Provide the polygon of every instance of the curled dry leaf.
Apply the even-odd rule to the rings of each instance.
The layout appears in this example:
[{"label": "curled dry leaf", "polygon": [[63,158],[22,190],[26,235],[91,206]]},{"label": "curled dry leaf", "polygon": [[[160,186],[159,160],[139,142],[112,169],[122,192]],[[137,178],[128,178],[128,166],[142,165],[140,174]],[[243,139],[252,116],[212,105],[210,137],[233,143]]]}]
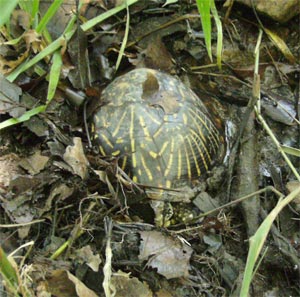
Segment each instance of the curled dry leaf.
[{"label": "curled dry leaf", "polygon": [[98,272],[100,263],[101,263],[101,259],[99,254],[94,254],[90,246],[88,245],[87,245],[76,251],[76,260],[80,263],[84,263],[90,267],[94,272]]},{"label": "curled dry leaf", "polygon": [[19,162],[19,166],[20,166],[26,170],[32,175],[34,175],[38,173],[45,168],[45,166],[47,163],[49,159],[49,157],[41,155],[41,151],[36,151],[34,154],[26,158],[24,158]]},{"label": "curled dry leaf", "polygon": [[110,180],[106,172],[102,170],[95,170],[94,169],[95,175],[96,173],[100,180],[101,181],[107,185],[110,192],[113,197],[116,195],[116,192],[113,185]]},{"label": "curled dry leaf", "polygon": [[78,297],[87,297],[85,296],[93,297],[97,297],[97,294],[84,285],[81,281],[68,271],[62,270],[54,270],[49,277],[46,277],[46,281],[42,282],[39,286],[44,288],[53,296],[67,297],[71,296]]},{"label": "curled dry leaf", "polygon": [[71,145],[66,148],[66,151],[63,156],[64,161],[70,166],[75,174],[79,175],[82,179],[86,179],[88,175],[88,166],[89,164],[87,159],[84,153],[82,145],[81,138],[77,137],[74,137],[73,140],[74,145],[73,146]]},{"label": "curled dry leaf", "polygon": [[144,282],[139,281],[138,279],[134,277],[130,277],[129,274],[125,273],[121,271],[118,271],[117,273],[112,276],[111,283],[111,288],[114,293],[116,293],[112,296],[119,297],[127,296],[136,297],[149,297],[153,296],[153,295],[148,285]]},{"label": "curled dry leaf", "polygon": [[168,279],[179,277],[189,277],[189,262],[193,249],[187,245],[182,243],[178,238],[174,238],[170,236],[165,235],[160,232],[156,231],[145,231],[140,233],[142,241],[140,245],[140,252],[139,259],[144,260],[148,259],[147,265],[153,268],[157,268],[158,273],[164,276]]},{"label": "curled dry leaf", "polygon": [[21,173],[19,168],[18,166],[19,158],[17,155],[13,154],[6,154],[8,155],[1,156],[0,159],[0,193],[5,192],[6,192],[11,180],[17,175]]},{"label": "curled dry leaf", "polygon": [[26,43],[27,50],[31,49],[29,48],[31,47],[34,53],[37,53],[39,51],[41,42],[40,35],[34,30],[28,30],[23,36]]},{"label": "curled dry leaf", "polygon": [[[8,113],[13,117],[18,117],[22,115],[24,113],[26,109],[22,107],[19,106],[20,98],[22,94],[22,92],[21,88],[14,84],[8,81],[4,76],[0,74],[0,114]],[[2,63],[3,61],[0,54],[0,72],[2,72]]]},{"label": "curled dry leaf", "polygon": [[44,207],[40,208],[38,212],[39,216],[41,216],[50,210],[53,204],[53,200],[55,199],[55,201],[61,201],[67,198],[73,194],[74,190],[72,187],[68,187],[66,184],[58,182],[52,185],[51,191],[46,201],[45,202]]}]

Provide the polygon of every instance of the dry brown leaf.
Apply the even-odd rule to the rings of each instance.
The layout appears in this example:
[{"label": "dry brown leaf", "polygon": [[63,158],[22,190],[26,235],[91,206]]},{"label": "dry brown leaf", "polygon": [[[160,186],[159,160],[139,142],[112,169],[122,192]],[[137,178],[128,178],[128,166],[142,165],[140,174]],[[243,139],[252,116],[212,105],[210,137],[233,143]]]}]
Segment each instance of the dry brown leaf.
[{"label": "dry brown leaf", "polygon": [[60,184],[57,183],[53,184],[51,191],[46,201],[45,202],[44,207],[40,208],[38,212],[40,217],[50,210],[52,207],[52,202],[54,198],[57,201],[61,201],[67,198],[73,194],[74,190],[74,188],[68,187],[66,184],[62,183]]},{"label": "dry brown leaf", "polygon": [[113,295],[113,296],[118,297],[130,296],[131,297],[152,297],[153,295],[147,284],[134,277],[130,277],[129,274],[127,274],[121,271],[117,271],[119,272],[117,273],[112,276],[111,283],[111,289],[114,294]]},{"label": "dry brown leaf", "polygon": [[73,140],[74,145],[73,146],[71,145],[66,148],[66,152],[63,156],[64,161],[70,166],[75,174],[79,175],[82,179],[86,179],[88,175],[88,166],[89,164],[87,159],[84,153],[82,144],[81,140],[82,139],[78,137],[74,137]]},{"label": "dry brown leaf", "polygon": [[68,271],[62,270],[56,270],[51,273],[51,276],[46,278],[44,289],[46,287],[48,292],[55,296],[66,297],[74,296],[83,297],[97,297],[96,293],[88,288],[78,279]]},{"label": "dry brown leaf", "polygon": [[20,166],[26,170],[32,175],[34,175],[38,173],[45,168],[45,166],[47,163],[49,159],[49,157],[41,155],[41,151],[34,151],[36,152],[32,155],[26,158],[24,158],[19,162],[19,166]]},{"label": "dry brown leaf", "polygon": [[102,170],[94,170],[94,171],[98,176],[100,180],[101,181],[107,185],[111,194],[114,196],[116,195],[115,189],[114,188],[108,177],[106,172]]},{"label": "dry brown leaf", "polygon": [[20,32],[28,30],[30,27],[30,25],[31,17],[29,13],[23,10],[14,10],[11,17],[11,29],[16,33],[17,31]]},{"label": "dry brown leaf", "polygon": [[29,51],[27,50],[19,56],[16,60],[6,60],[1,54],[0,57],[0,73],[3,74],[8,74],[11,72],[18,66],[28,57]]},{"label": "dry brown leaf", "polygon": [[87,245],[76,251],[76,261],[78,261],[80,263],[84,263],[88,265],[94,272],[98,272],[100,263],[101,263],[101,259],[99,254],[94,254],[90,246],[88,245]]},{"label": "dry brown leaf", "polygon": [[40,35],[34,30],[29,30],[23,34],[23,37],[26,43],[26,46],[29,51],[30,47],[32,48],[34,53],[36,53],[40,50],[40,46],[41,42]]},{"label": "dry brown leaf", "polygon": [[21,173],[19,168],[18,165],[19,160],[20,160],[18,156],[14,154],[6,154],[8,155],[1,156],[0,159],[0,193],[3,192],[1,191],[6,192],[6,190],[9,185],[11,180],[17,175]]},{"label": "dry brown leaf", "polygon": [[296,59],[292,53],[283,39],[278,36],[275,32],[270,30],[266,28],[264,28],[264,30],[268,36],[275,45],[282,53],[285,57],[290,63],[294,64],[296,63]]},{"label": "dry brown leaf", "polygon": [[149,259],[147,265],[153,268],[157,268],[158,273],[166,277],[167,279],[179,277],[189,277],[189,262],[193,249],[187,245],[182,243],[178,238],[174,238],[170,236],[165,235],[160,232],[156,231],[145,231],[140,233],[142,241],[140,245],[140,252],[139,259],[144,260]]},{"label": "dry brown leaf", "polygon": [[[18,117],[22,115],[23,115],[26,110],[24,107],[20,107],[20,98],[22,94],[22,92],[21,88],[16,85],[15,84],[8,81],[5,77],[0,74],[0,114],[3,114],[8,113],[13,117]],[[1,54],[0,56],[0,68],[1,66]]]},{"label": "dry brown leaf", "polygon": [[156,297],[173,297],[173,295],[169,292],[164,289],[160,289],[157,293],[156,291]]}]

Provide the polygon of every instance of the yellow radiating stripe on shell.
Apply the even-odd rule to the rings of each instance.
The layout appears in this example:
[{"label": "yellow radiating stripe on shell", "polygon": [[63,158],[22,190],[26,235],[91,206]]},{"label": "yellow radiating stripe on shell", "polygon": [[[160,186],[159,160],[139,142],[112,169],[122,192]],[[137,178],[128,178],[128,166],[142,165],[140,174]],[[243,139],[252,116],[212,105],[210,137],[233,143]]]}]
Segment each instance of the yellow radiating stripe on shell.
[{"label": "yellow radiating stripe on shell", "polygon": [[162,127],[161,127],[154,133],[153,138],[157,138],[162,131],[163,131]]},{"label": "yellow radiating stripe on shell", "polygon": [[149,155],[154,159],[156,159],[158,155],[158,154],[153,151],[149,151]]},{"label": "yellow radiating stripe on shell", "polygon": [[122,170],[125,170],[126,165],[127,161],[127,156],[124,156],[123,161],[121,166]]},{"label": "yellow radiating stripe on shell", "polygon": [[183,117],[183,122],[186,126],[187,124],[187,116],[184,112]]},{"label": "yellow radiating stripe on shell", "polygon": [[181,87],[179,87],[178,90],[181,96],[181,99],[185,100],[184,99],[186,98],[186,94],[183,92],[187,90],[185,90]]},{"label": "yellow radiating stripe on shell", "polygon": [[[191,135],[192,139],[196,146],[200,155],[202,162],[207,172],[208,168],[208,165],[205,157],[195,137],[193,136],[195,135]],[[206,151],[209,163],[210,165],[211,159],[209,153]]]},{"label": "yellow radiating stripe on shell", "polygon": [[[203,118],[192,109],[190,108],[191,113],[194,114],[206,129],[207,130],[209,139],[212,139],[212,143],[215,143],[215,147],[213,147],[215,151],[219,146],[218,133],[215,133],[218,131],[212,131],[215,130],[211,124],[209,128],[205,120],[209,120],[205,114],[202,114]],[[211,134],[211,138],[210,136]]]},{"label": "yellow radiating stripe on shell", "polygon": [[120,150],[119,150],[112,152],[112,156],[118,156],[120,154]]},{"label": "yellow radiating stripe on shell", "polygon": [[[145,110],[144,112],[147,116],[148,117],[155,123],[158,125],[159,125],[162,123],[154,117],[153,116],[148,110]],[[149,123],[148,125],[150,125]]]},{"label": "yellow radiating stripe on shell", "polygon": [[117,138],[116,141],[117,145],[118,144],[124,143],[124,139],[122,138]]},{"label": "yellow radiating stripe on shell", "polygon": [[191,115],[192,120],[197,128],[199,135],[199,136],[203,143],[207,141],[207,138],[206,140],[203,134],[202,128],[199,124],[199,123],[195,118],[195,117]]},{"label": "yellow radiating stripe on shell", "polygon": [[[93,122],[91,125],[91,133],[94,134],[95,134],[95,125]],[[94,136],[94,137],[98,135],[97,134],[95,135]]]},{"label": "yellow radiating stripe on shell", "polygon": [[132,178],[133,182],[137,183],[138,181],[138,180],[137,176],[133,176]]},{"label": "yellow radiating stripe on shell", "polygon": [[130,139],[133,139],[133,135],[134,123],[134,109],[133,105],[130,105],[130,126],[129,133]]},{"label": "yellow radiating stripe on shell", "polygon": [[123,124],[124,119],[127,114],[127,110],[125,110],[120,119],[114,131],[113,130],[112,136],[115,137],[118,133],[122,124]]},{"label": "yellow radiating stripe on shell", "polygon": [[181,148],[179,148],[178,151],[178,159],[177,174],[177,179],[179,180],[181,178],[182,170],[182,159]]},{"label": "yellow radiating stripe on shell", "polygon": [[102,146],[99,146],[100,153],[104,156],[106,156],[106,154]]},{"label": "yellow radiating stripe on shell", "polygon": [[148,180],[151,181],[153,180],[153,177],[151,171],[148,167],[142,154],[141,156],[141,162],[144,169],[148,177]]},{"label": "yellow radiating stripe on shell", "polygon": [[166,180],[166,184],[165,182],[167,188],[171,188],[171,181],[170,180]]},{"label": "yellow radiating stripe on shell", "polygon": [[204,164],[206,164],[206,161],[200,146],[199,145],[198,140],[197,142],[196,137],[201,143],[202,147],[205,152],[208,159],[209,163],[211,163],[211,157],[209,151],[207,149],[206,145],[195,131],[191,130],[190,130],[193,135],[193,139],[197,146],[199,152]]},{"label": "yellow radiating stripe on shell", "polygon": [[148,138],[150,138],[150,136],[147,126],[145,125],[145,121],[143,116],[139,116],[139,118],[140,124],[144,132],[144,135]]},{"label": "yellow radiating stripe on shell", "polygon": [[192,177],[191,171],[191,167],[189,158],[188,153],[184,139],[182,135],[180,135],[180,139],[181,137],[183,141],[182,142],[184,148],[186,160],[187,170],[188,178],[191,179]]},{"label": "yellow radiating stripe on shell", "polygon": [[96,113],[94,116],[94,122],[96,122],[96,124],[102,123],[101,122],[99,117]]},{"label": "yellow radiating stripe on shell", "polygon": [[172,138],[171,142],[171,146],[168,162],[164,175],[165,177],[168,176],[171,169],[173,163],[174,151],[174,138]]},{"label": "yellow radiating stripe on shell", "polygon": [[136,155],[135,146],[135,139],[132,138],[131,141],[131,145],[132,161],[132,165],[135,169],[137,165]]},{"label": "yellow radiating stripe on shell", "polygon": [[167,142],[164,142],[161,149],[158,154],[160,156],[162,156],[163,153],[167,147],[169,143],[169,141],[165,141]]},{"label": "yellow radiating stripe on shell", "polygon": [[195,167],[196,165],[197,175],[199,176],[201,175],[201,171],[199,166],[198,161],[193,148],[191,141],[189,137],[187,137],[187,140],[191,150],[194,161]]},{"label": "yellow radiating stripe on shell", "polygon": [[102,134],[100,135],[101,137],[107,145],[111,148],[113,148],[114,147],[112,143],[110,141],[105,134]]}]

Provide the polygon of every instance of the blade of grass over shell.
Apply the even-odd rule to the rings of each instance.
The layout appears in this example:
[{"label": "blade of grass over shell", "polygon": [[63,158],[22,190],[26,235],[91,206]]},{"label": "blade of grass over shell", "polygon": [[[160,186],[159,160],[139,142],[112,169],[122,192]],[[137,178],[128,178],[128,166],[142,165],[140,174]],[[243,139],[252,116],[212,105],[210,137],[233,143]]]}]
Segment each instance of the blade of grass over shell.
[{"label": "blade of grass over shell", "polygon": [[211,39],[211,23],[210,14],[211,4],[212,0],[196,0],[196,2],[201,19],[202,28],[204,33],[206,47],[210,60],[212,61]]},{"label": "blade of grass over shell", "polygon": [[123,57],[126,46],[128,39],[129,30],[130,20],[129,7],[128,9],[127,1],[125,0],[126,7],[127,13],[126,20],[126,24],[124,36],[118,56],[116,64],[116,71],[117,71],[121,62],[122,58]]},{"label": "blade of grass over shell", "polygon": [[283,199],[279,200],[277,204],[273,210],[269,214],[260,226],[256,232],[250,239],[250,245],[246,265],[242,286],[240,294],[240,297],[248,296],[250,285],[254,275],[253,272],[255,268],[255,264],[261,252],[266,239],[274,221],[277,217],[283,208],[287,205],[300,194],[300,187],[296,189]]},{"label": "blade of grass over shell", "polygon": [[1,10],[0,27],[2,27],[9,19],[11,15],[11,14],[18,3],[18,0],[2,0],[0,3]]},{"label": "blade of grass over shell", "polygon": [[223,37],[223,35],[222,24],[217,11],[214,0],[211,0],[211,11],[213,15],[217,28],[217,54],[216,52],[217,60],[217,64],[219,68],[220,69],[221,69],[222,55]]},{"label": "blade of grass over shell", "polygon": [[109,10],[102,14],[88,21],[82,25],[81,26],[82,30],[85,31],[89,30],[90,29],[99,23],[108,18],[116,14],[124,9],[129,6],[138,2],[140,0],[126,0],[128,1],[124,1],[124,3],[114,8]]}]

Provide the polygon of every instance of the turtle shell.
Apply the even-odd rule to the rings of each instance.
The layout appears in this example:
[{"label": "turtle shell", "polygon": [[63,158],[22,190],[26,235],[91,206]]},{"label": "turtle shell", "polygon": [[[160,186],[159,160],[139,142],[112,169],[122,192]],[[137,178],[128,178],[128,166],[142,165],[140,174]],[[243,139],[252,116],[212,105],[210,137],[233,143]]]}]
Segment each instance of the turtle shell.
[{"label": "turtle shell", "polygon": [[[190,184],[192,180],[206,173],[211,167],[215,159],[220,156],[223,143],[223,136],[210,116],[206,107],[196,94],[178,79],[162,72],[155,70],[142,68],[131,71],[124,75],[117,78],[104,89],[101,98],[104,105],[94,114],[94,121],[95,137],[102,155],[117,158],[119,166],[131,177],[134,182],[151,187],[174,188],[183,185]],[[157,194],[153,194],[149,194],[150,198],[156,198]]]}]

